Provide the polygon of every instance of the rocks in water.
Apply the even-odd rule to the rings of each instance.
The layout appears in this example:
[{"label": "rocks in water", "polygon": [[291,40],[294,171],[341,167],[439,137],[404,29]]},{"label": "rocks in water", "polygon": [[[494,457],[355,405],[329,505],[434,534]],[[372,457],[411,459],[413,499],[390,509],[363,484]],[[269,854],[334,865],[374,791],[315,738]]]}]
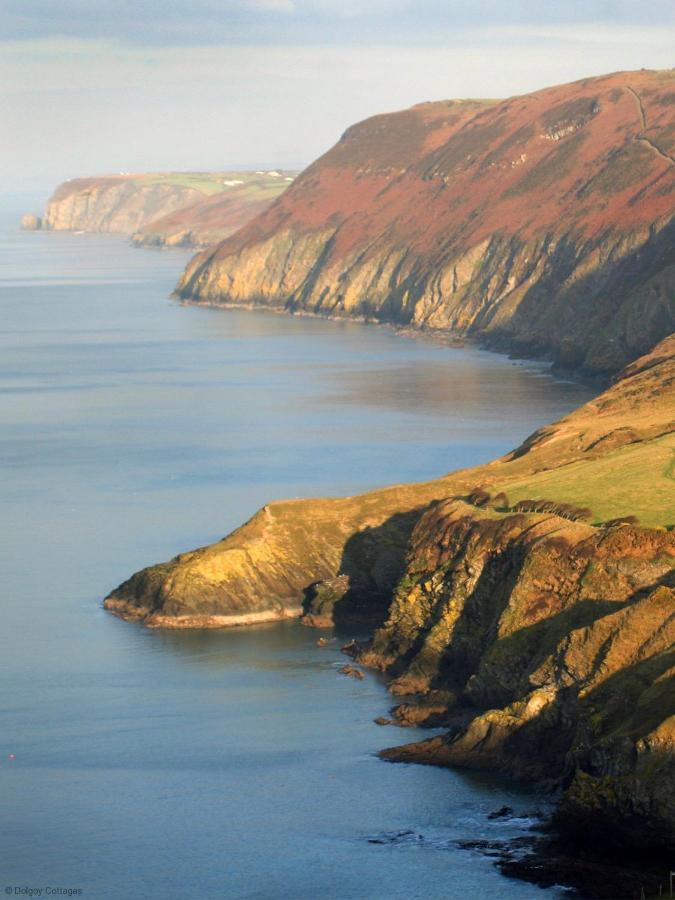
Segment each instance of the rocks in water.
[{"label": "rocks in water", "polygon": [[33,231],[42,229],[42,219],[39,217],[31,213],[27,213],[22,216],[20,224],[22,230]]},{"label": "rocks in water", "polygon": [[364,680],[364,673],[359,669],[351,665],[343,665],[339,670],[340,673],[349,677],[354,678],[358,680]]},{"label": "rocks in water", "polygon": [[566,849],[554,837],[536,837],[493,843],[488,855],[495,857],[499,869],[505,876],[530,882],[544,888],[563,886],[577,891],[580,897],[596,900],[638,900],[642,897],[647,898],[667,897],[669,893],[669,860],[627,858],[623,855],[604,857],[593,852]]},{"label": "rocks in water", "polygon": [[415,844],[423,842],[424,839],[422,835],[417,833],[412,830],[400,830],[402,831],[387,832],[367,838],[368,843],[384,845],[387,844]]},{"label": "rocks in water", "polygon": [[379,716],[374,719],[374,723],[380,726],[385,726],[389,725],[396,724],[394,720],[391,719],[384,716]]},{"label": "rocks in water", "polygon": [[399,704],[392,709],[392,715],[397,725],[405,727],[422,727],[433,728],[447,725],[459,715],[462,720],[466,720],[466,715],[453,710],[457,702],[457,695],[451,691],[437,690],[430,691],[413,702]]},{"label": "rocks in water", "polygon": [[[446,734],[381,753],[388,760],[494,769],[557,789],[563,794],[556,825],[567,840],[578,834],[592,846],[615,852],[664,852],[675,844],[675,699],[672,649],[675,644],[675,534],[666,528],[672,521],[670,469],[675,375],[675,335],[629,367],[607,391],[580,409],[533,434],[518,450],[491,464],[421,485],[401,486],[351,498],[271,503],[223,541],[139,572],[109,596],[104,606],[121,615],[141,618],[150,626],[213,627],[292,615],[311,584],[320,600],[310,615],[338,610],[356,584],[370,588],[379,602],[389,597],[386,622],[369,641],[350,641],[343,649],[351,658],[386,672],[393,692],[417,695],[392,714],[399,724],[431,724],[447,714]],[[558,503],[585,503],[581,491],[594,490],[592,505],[600,523],[631,515],[663,527],[645,527],[629,522],[609,527],[568,520],[549,508],[516,512],[503,501],[479,507],[461,500],[479,483],[491,494],[507,489],[512,502],[521,497],[550,497]],[[609,450],[600,438],[630,425],[631,443]],[[360,679],[364,674],[356,666],[345,666],[342,673]],[[630,480],[623,473],[627,452],[631,460]]]}]

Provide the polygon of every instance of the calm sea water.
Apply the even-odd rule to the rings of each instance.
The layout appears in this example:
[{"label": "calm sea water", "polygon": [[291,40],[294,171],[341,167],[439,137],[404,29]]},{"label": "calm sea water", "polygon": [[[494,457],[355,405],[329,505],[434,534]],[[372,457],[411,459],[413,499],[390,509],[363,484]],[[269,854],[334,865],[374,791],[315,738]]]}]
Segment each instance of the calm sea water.
[{"label": "calm sea water", "polygon": [[[17,233],[9,218],[0,244],[0,449],[3,509],[0,783],[0,887],[81,888],[85,898],[425,898],[537,898],[559,894],[504,879],[484,857],[456,848],[455,840],[505,837],[518,832],[524,822],[489,822],[485,815],[504,804],[529,813],[541,799],[493,778],[431,768],[385,764],[373,755],[381,747],[417,738],[422,732],[378,728],[371,719],[386,712],[391,701],[376,675],[358,683],[340,676],[338,644],[318,649],[316,633],[292,623],[237,631],[162,633],[117,620],[100,609],[102,595],[141,566],[222,536],[271,498],[356,491],[391,482],[425,478],[502,453],[540,425],[587,399],[586,389],[550,379],[541,369],[473,349],[452,349],[404,338],[374,327],[257,313],[186,308],[167,300],[186,256],[137,250],[112,237]],[[410,829],[423,840],[386,845],[368,843],[369,836]]]}]

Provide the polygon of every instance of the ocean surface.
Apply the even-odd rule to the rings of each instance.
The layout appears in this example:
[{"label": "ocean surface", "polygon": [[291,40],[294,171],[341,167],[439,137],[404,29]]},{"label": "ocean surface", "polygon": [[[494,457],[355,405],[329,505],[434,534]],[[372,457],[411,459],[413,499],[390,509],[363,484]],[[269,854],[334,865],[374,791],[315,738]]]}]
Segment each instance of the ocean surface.
[{"label": "ocean surface", "polygon": [[[588,399],[589,389],[550,378],[542,367],[473,349],[444,347],[362,324],[180,306],[168,296],[187,257],[184,253],[141,251],[116,237],[17,232],[18,213],[4,216],[0,241],[0,469],[2,505],[1,571],[0,888],[81,889],[83,898],[262,898],[372,900],[498,897],[504,900],[563,896],[502,877],[486,856],[457,848],[458,840],[500,839],[521,833],[544,799],[494,777],[378,761],[377,750],[427,733],[373,725],[392,703],[376,674],[357,682],[339,675],[341,641],[317,648],[317,633],[293,623],[227,631],[164,633],[121,621],[101,610],[102,596],[138,568],[223,536],[271,498],[350,493],[393,482],[431,478],[454,468],[487,460],[517,445],[532,430]],[[486,815],[507,804],[525,818],[491,822]],[[368,842],[400,831],[414,834],[394,843]]]}]

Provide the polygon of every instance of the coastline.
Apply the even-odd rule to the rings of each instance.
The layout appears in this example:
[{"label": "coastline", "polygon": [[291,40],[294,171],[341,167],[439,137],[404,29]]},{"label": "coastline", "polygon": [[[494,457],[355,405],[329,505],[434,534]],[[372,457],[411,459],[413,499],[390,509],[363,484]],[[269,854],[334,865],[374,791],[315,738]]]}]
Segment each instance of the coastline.
[{"label": "coastline", "polygon": [[171,300],[188,307],[201,307],[218,310],[235,310],[270,313],[275,315],[315,319],[340,323],[354,323],[384,329],[395,335],[451,348],[471,347],[508,358],[516,363],[525,362],[541,367],[543,373],[557,380],[569,381],[601,391],[611,383],[617,373],[602,374],[580,368],[566,368],[555,362],[552,357],[534,352],[529,353],[515,340],[512,346],[505,338],[496,339],[489,335],[470,335],[450,332],[443,328],[433,328],[427,325],[419,327],[384,320],[377,317],[348,314],[323,313],[301,308],[288,308],[282,303],[270,305],[267,301],[251,302],[219,301],[182,296],[179,290],[175,290],[168,296]]}]

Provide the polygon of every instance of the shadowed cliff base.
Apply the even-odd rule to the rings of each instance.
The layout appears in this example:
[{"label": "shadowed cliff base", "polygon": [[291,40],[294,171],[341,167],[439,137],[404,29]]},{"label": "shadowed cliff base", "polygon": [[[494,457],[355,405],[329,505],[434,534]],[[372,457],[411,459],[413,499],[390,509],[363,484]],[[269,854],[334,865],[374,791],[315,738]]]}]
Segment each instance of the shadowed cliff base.
[{"label": "shadowed cliff base", "polygon": [[180,297],[197,302],[254,305],[329,316],[348,316],[476,338],[494,347],[551,359],[559,366],[597,374],[614,373],[675,330],[675,269],[673,219],[675,196],[675,107],[669,99],[675,92],[675,70],[614,73],[495,102],[451,101],[423,104],[401,112],[373,117],[348,129],[338,144],[304,171],[281,198],[239,232],[190,262],[177,289]]}]

